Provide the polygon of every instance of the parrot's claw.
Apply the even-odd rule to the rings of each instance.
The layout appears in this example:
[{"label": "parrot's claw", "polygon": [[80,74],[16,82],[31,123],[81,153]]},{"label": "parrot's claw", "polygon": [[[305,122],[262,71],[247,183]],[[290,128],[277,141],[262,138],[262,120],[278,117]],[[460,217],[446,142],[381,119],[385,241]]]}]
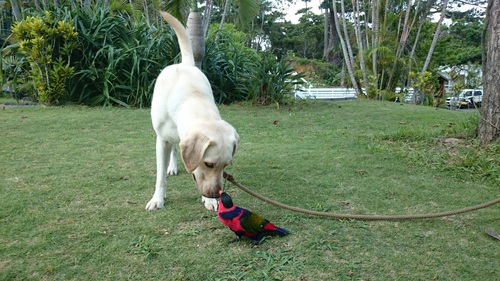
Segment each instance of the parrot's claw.
[{"label": "parrot's claw", "polygon": [[258,248],[259,246],[259,241],[257,240],[253,241],[252,242],[250,245],[251,248]]},{"label": "parrot's claw", "polygon": [[234,238],[227,243],[230,244],[236,242],[240,240],[240,237],[236,237]]}]

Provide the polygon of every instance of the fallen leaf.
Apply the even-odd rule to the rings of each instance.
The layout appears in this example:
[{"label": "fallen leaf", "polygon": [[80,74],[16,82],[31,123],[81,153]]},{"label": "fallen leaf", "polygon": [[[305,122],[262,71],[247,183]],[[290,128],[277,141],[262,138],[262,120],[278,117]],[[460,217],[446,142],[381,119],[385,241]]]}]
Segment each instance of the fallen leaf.
[{"label": "fallen leaf", "polygon": [[279,120],[276,120],[272,123],[275,125],[277,125],[279,122]]}]

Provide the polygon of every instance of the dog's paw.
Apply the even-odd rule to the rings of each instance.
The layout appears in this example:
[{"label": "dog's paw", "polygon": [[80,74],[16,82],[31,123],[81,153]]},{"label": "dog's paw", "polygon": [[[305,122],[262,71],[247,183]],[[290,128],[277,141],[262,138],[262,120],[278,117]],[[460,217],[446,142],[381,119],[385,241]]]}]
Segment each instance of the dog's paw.
[{"label": "dog's paw", "polygon": [[169,176],[173,176],[177,175],[178,172],[177,165],[176,161],[170,163],[167,169],[167,175]]},{"label": "dog's paw", "polygon": [[209,198],[202,196],[202,201],[204,204],[205,208],[211,211],[217,211],[218,209],[218,203],[217,199],[213,198]]},{"label": "dog's paw", "polygon": [[165,200],[159,200],[155,198],[152,198],[147,204],[145,209],[149,211],[157,210],[163,208],[164,206]]}]

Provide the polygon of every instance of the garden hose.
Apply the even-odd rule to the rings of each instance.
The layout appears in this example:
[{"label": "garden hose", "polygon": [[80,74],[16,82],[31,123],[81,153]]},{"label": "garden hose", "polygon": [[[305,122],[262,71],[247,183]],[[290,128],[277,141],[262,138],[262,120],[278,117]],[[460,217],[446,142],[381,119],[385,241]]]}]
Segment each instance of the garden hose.
[{"label": "garden hose", "polygon": [[224,178],[245,192],[261,200],[278,207],[296,212],[317,216],[341,219],[364,220],[400,220],[421,219],[425,219],[443,217],[455,215],[478,210],[500,203],[500,198],[481,204],[451,211],[435,213],[421,214],[397,215],[364,215],[344,214],[340,214],[328,212],[322,212],[304,209],[284,204],[273,200],[259,194],[249,189],[236,181],[233,176],[224,172]]}]

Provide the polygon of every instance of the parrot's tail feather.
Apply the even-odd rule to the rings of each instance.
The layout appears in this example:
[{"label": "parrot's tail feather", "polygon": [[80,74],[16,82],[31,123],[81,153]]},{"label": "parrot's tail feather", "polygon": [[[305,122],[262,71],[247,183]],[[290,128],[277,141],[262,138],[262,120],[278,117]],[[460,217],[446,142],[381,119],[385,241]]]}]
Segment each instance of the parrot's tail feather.
[{"label": "parrot's tail feather", "polygon": [[264,230],[267,234],[284,236],[285,235],[289,234],[289,231],[283,228],[277,227],[273,224],[272,223],[268,223],[268,224],[264,226]]},{"label": "parrot's tail feather", "polygon": [[289,231],[283,228],[279,228],[278,226],[276,233],[277,232],[278,235],[283,236],[289,234]]}]

